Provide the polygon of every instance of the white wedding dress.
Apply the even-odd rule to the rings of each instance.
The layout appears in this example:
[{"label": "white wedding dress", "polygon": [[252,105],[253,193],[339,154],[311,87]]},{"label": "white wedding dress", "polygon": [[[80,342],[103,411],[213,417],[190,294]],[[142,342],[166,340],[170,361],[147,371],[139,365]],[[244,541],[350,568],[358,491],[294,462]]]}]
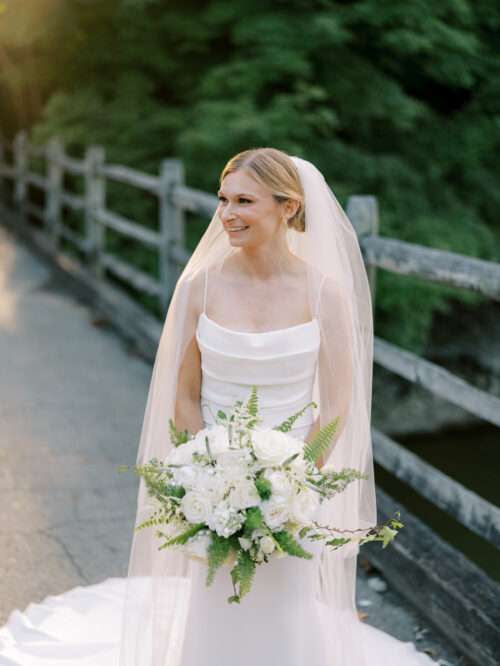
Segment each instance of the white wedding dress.
[{"label": "white wedding dress", "polygon": [[[435,666],[435,662],[411,643],[402,641],[357,619],[348,620],[327,616],[313,592],[321,543],[303,543],[314,555],[313,561],[290,557],[273,560],[258,568],[251,591],[239,604],[229,604],[226,599],[233,592],[227,564],[218,571],[211,587],[205,585],[205,565],[197,562],[180,666],[344,666]],[[311,401],[320,340],[317,312],[311,321],[286,328],[261,332],[244,332],[226,328],[208,317],[205,308],[199,318],[196,333],[202,360],[202,413],[206,424],[213,423],[218,409],[227,409],[235,400],[248,398],[252,384],[258,385],[260,413],[266,425],[276,425]],[[0,666],[118,666],[122,610],[126,578],[109,578],[95,585],[79,586],[57,596],[49,596],[39,603],[31,603],[24,611],[14,610],[0,632]],[[302,437],[307,434],[313,421],[313,413],[310,407],[298,420],[292,434]],[[335,656],[327,648],[326,635],[335,643]],[[356,656],[351,652],[355,644]],[[145,662],[136,666],[150,666]]]}]

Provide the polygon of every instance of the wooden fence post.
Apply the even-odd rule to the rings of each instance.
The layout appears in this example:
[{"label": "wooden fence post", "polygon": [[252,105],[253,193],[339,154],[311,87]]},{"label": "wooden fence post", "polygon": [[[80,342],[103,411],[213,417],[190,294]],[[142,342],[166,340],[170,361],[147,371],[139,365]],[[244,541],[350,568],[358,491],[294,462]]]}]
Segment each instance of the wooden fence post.
[{"label": "wooden fence post", "polygon": [[106,190],[105,175],[99,172],[105,161],[105,151],[102,146],[92,145],[87,148],[84,159],[85,199],[84,219],[85,227],[85,240],[87,248],[87,257],[89,258],[94,275],[99,281],[103,279],[104,275],[102,256],[105,241],[104,228],[98,217],[99,211],[105,208]]},{"label": "wooden fence post", "polygon": [[46,148],[47,170],[47,186],[45,208],[45,220],[48,225],[53,249],[55,253],[59,247],[61,224],[62,201],[61,197],[63,181],[63,167],[62,162],[64,155],[64,148],[62,140],[58,137],[52,137],[47,144]]},{"label": "wooden fence post", "polygon": [[166,311],[171,294],[181,271],[171,256],[171,250],[176,245],[184,248],[184,212],[172,201],[172,192],[176,186],[184,184],[184,166],[181,160],[173,158],[162,160],[159,179],[159,229],[161,238],[159,250],[159,273],[161,288],[161,310]]},{"label": "wooden fence post", "polygon": [[21,130],[16,136],[13,143],[14,153],[15,182],[14,193],[14,204],[19,207],[19,213],[24,219],[25,215],[25,206],[27,195],[27,180],[26,182],[28,163],[28,135],[25,130]]},{"label": "wooden fence post", "polygon": [[[379,229],[379,216],[378,201],[376,197],[371,195],[353,195],[349,197],[346,208],[346,212],[357,233],[361,245],[363,236],[374,235],[378,235]],[[368,265],[366,267],[370,286],[373,314],[375,310],[376,276],[376,266]]]}]

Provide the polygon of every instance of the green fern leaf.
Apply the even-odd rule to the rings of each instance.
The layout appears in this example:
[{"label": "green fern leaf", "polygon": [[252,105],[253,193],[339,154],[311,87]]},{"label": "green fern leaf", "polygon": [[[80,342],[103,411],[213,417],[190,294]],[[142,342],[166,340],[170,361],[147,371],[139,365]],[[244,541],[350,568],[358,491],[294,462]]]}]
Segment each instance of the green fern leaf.
[{"label": "green fern leaf", "polygon": [[206,581],[207,586],[211,585],[217,571],[227,558],[232,550],[232,544],[230,540],[220,536],[212,531],[211,536],[211,541],[208,547],[208,569]]},{"label": "green fern leaf", "polygon": [[278,532],[273,533],[273,537],[277,540],[282,549],[287,553],[292,556],[300,557],[306,559],[313,559],[313,554],[303,548],[300,544],[289,532],[283,530]]},{"label": "green fern leaf", "polygon": [[196,534],[202,529],[206,527],[204,523],[197,523],[192,526],[180,534],[167,540],[159,549],[160,550],[167,547],[175,545],[182,545],[186,544],[188,540]]},{"label": "green fern leaf", "polygon": [[256,385],[252,385],[250,396],[247,403],[246,407],[249,414],[253,417],[257,417],[258,413],[258,406],[257,387]]},{"label": "green fern leaf", "polygon": [[237,561],[231,572],[231,576],[235,593],[236,594],[228,598],[228,602],[235,602],[239,603],[242,597],[246,595],[250,591],[255,573],[256,569],[256,564],[252,559],[248,552],[239,549],[237,557]]},{"label": "green fern leaf", "polygon": [[246,518],[244,526],[244,530],[245,536],[251,535],[253,530],[261,528],[264,524],[263,516],[260,507],[251,507],[246,510]]},{"label": "green fern leaf", "polygon": [[335,546],[337,548],[345,544],[350,542],[350,538],[335,538],[325,542],[325,545],[331,546]]},{"label": "green fern leaf", "polygon": [[305,413],[309,406],[317,407],[317,405],[313,400],[304,407],[301,410],[289,417],[279,425],[274,427],[273,429],[278,430],[282,432],[289,432],[292,428],[297,419]]},{"label": "green fern leaf", "polygon": [[320,430],[315,436],[312,441],[304,446],[304,457],[309,461],[313,463],[322,455],[327,451],[330,445],[332,437],[337,428],[339,417],[336,417],[334,420],[328,423],[320,429]]}]

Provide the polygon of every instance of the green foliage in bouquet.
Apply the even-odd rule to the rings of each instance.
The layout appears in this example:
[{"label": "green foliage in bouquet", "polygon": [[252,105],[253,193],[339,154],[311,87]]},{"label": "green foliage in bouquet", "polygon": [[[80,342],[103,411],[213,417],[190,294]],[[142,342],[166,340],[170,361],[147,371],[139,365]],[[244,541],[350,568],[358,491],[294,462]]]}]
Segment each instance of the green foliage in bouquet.
[{"label": "green foliage in bouquet", "polygon": [[310,443],[307,443],[304,448],[304,457],[311,462],[315,462],[318,458],[326,453],[331,443],[331,439],[337,428],[339,417],[336,418],[323,426]]},{"label": "green foliage in bouquet", "polygon": [[185,443],[189,440],[189,434],[187,429],[183,431],[179,431],[176,427],[173,420],[170,417],[169,422],[169,427],[170,437],[171,441],[174,446],[179,446]]},{"label": "green foliage in bouquet", "polygon": [[[229,415],[218,409],[216,424],[227,429],[228,450],[247,450],[243,477],[225,477],[225,468],[218,467],[216,449],[212,449],[208,431],[202,431],[204,447],[194,446],[186,458],[177,455],[174,461],[168,458],[164,463],[153,457],[146,465],[133,466],[136,473],[144,479],[148,494],[158,503],[158,507],[149,518],[136,527],[136,531],[149,527],[156,528],[156,536],[164,541],[158,549],[177,546],[189,548],[192,540],[201,539],[202,556],[196,547],[192,555],[207,560],[206,584],[211,586],[218,570],[225,564],[229,564],[234,593],[228,599],[228,603],[238,603],[250,591],[257,565],[267,561],[272,553],[310,559],[314,557],[298,541],[307,537],[311,541],[323,540],[326,546],[335,550],[355,540],[360,544],[376,540],[382,541],[384,548],[392,541],[403,524],[399,519],[399,512],[383,524],[352,530],[320,525],[317,521],[302,519],[298,524],[292,512],[272,529],[267,523],[262,508],[273,496],[273,483],[265,475],[268,463],[261,463],[255,448],[255,430],[260,423],[257,387],[253,384],[248,401],[236,400]],[[294,483],[294,492],[317,493],[322,501],[331,499],[354,481],[368,478],[358,470],[347,468],[338,471],[326,466],[319,469],[315,462],[327,453],[339,421],[338,417],[320,428],[310,443],[304,443],[301,451],[293,453],[279,464],[271,465],[271,470],[276,470]],[[187,492],[199,491],[196,483],[186,490],[176,470],[184,467],[197,467],[202,474],[216,474],[222,469],[222,483],[229,483],[224,492],[223,501],[227,499],[240,482],[252,480],[260,503],[243,509],[235,504],[222,508],[229,519],[223,518],[223,524],[213,522],[215,514],[208,514],[207,522],[189,522],[184,503]],[[173,450],[187,444],[198,436],[191,437],[187,430],[180,431],[170,418],[169,432]],[[310,405],[317,406],[313,401],[272,429],[287,434]],[[297,469],[294,462],[300,454],[303,458]],[[301,476],[295,477],[298,469],[302,469]],[[211,510],[219,507],[216,499]],[[162,524],[168,527],[165,533],[161,528]],[[121,465],[120,471],[131,468]]]},{"label": "green foliage in bouquet", "polygon": [[255,479],[255,484],[257,491],[259,495],[262,500],[269,499],[271,495],[272,489],[271,482],[260,475]]},{"label": "green foliage in bouquet", "polygon": [[241,598],[250,591],[252,582],[256,571],[256,563],[253,561],[248,552],[242,550],[238,550],[236,565],[232,569],[230,573],[235,593],[227,599],[231,603],[240,603]]},{"label": "green foliage in bouquet", "polygon": [[[211,534],[211,541],[207,551],[208,557],[208,570],[206,584],[209,585],[213,582],[216,572],[225,562],[235,547],[234,540],[230,538],[224,538],[213,532]],[[236,545],[236,550],[238,549]]]},{"label": "green foliage in bouquet", "polygon": [[[167,538],[166,542],[159,547],[159,550],[170,546],[179,545],[185,545],[188,541],[205,527],[204,523],[198,523],[187,529],[180,534],[170,538]],[[160,532],[159,535],[166,536]]]},{"label": "green foliage in bouquet", "polygon": [[272,535],[276,539],[283,551],[292,556],[300,557],[306,559],[312,559],[313,555],[309,552],[305,550],[293,536],[285,530],[276,532]]},{"label": "green foliage in bouquet", "polygon": [[289,432],[293,427],[295,423],[306,411],[310,406],[317,408],[317,402],[312,401],[306,405],[300,410],[291,416],[286,419],[280,424],[273,429],[275,429],[284,432]]}]

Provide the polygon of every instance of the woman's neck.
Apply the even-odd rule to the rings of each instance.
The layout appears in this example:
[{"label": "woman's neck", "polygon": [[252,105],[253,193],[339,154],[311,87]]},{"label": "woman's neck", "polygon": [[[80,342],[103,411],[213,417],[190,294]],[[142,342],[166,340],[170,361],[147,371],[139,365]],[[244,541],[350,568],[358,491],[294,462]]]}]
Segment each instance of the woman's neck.
[{"label": "woman's neck", "polygon": [[257,248],[241,248],[237,253],[237,261],[239,269],[251,277],[260,280],[269,280],[293,269],[296,257],[286,248],[279,250],[275,248],[265,247]]}]

